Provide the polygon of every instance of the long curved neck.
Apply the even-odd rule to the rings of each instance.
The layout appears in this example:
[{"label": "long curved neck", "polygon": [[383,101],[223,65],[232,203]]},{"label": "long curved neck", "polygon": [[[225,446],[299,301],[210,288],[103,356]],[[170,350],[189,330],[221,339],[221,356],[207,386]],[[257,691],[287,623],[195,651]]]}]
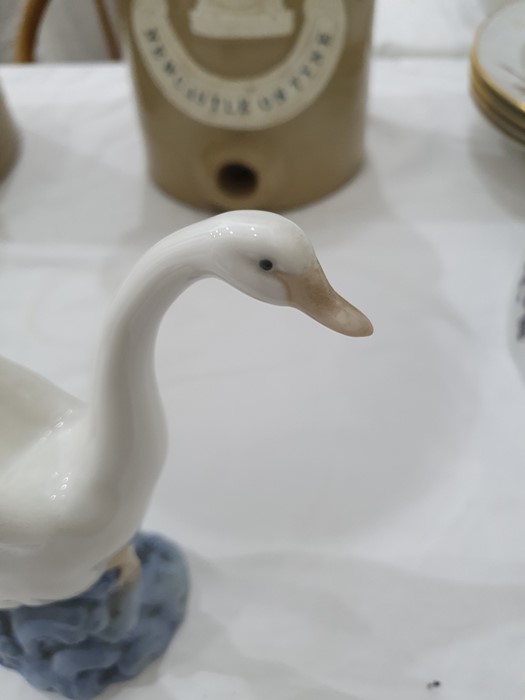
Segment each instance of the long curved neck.
[{"label": "long curved neck", "polygon": [[196,280],[208,275],[208,246],[203,244],[208,232],[197,224],[168,237],[149,250],[133,269],[117,295],[96,364],[93,393],[88,406],[88,425],[92,462],[98,479],[106,480],[128,499],[146,500],[155,483],[164,460],[167,444],[164,415],[158,392],[154,368],[154,353],[156,336],[162,317],[177,296]]}]

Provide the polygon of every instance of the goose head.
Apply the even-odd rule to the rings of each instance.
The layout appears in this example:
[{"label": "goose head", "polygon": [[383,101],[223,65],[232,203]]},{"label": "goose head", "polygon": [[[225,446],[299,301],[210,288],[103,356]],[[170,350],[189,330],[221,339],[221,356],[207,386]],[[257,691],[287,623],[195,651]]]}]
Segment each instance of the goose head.
[{"label": "goose head", "polygon": [[214,217],[210,233],[213,240],[211,265],[213,274],[251,297],[267,303],[290,306],[300,310],[330,329],[348,336],[367,336],[373,333],[372,324],[364,314],[338,294],[330,285],[316,256],[313,248],[303,231],[294,223],[280,215],[259,211],[237,211]]}]

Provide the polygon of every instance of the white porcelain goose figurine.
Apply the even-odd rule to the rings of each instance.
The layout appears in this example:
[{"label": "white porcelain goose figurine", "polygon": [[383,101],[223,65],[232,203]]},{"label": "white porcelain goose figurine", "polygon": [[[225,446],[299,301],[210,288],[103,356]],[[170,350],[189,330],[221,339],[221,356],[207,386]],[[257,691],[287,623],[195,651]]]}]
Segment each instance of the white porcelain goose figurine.
[{"label": "white porcelain goose figurine", "polygon": [[368,336],[373,330],[367,318],[332,290],[307,239],[299,227],[279,215],[256,211],[240,211],[219,215],[176,232],[160,241],[141,258],[122,285],[111,310],[96,364],[92,395],[86,405],[30,371],[6,360],[0,360],[0,608],[36,604],[70,597],[88,589],[113,562],[133,566],[133,559],[123,555],[132,536],[139,529],[166,455],[166,428],[154,372],[154,343],[162,316],[177,296],[193,282],[206,277],[217,277],[256,299],[274,304],[294,306],[335,331],[352,336]]}]

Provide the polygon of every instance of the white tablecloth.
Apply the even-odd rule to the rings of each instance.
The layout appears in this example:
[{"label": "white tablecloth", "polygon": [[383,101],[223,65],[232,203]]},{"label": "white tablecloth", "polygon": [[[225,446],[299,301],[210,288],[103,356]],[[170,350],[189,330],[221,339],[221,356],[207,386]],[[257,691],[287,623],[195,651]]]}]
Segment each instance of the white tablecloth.
[{"label": "white tablecloth", "polygon": [[[294,311],[261,305],[214,281],[191,287],[167,315],[158,343],[158,373],[172,438],[170,455],[145,524],[177,539],[188,552],[194,586],[188,620],[161,663],[119,692],[131,700],[230,700],[425,700],[522,700],[525,689],[525,389],[509,352],[508,319],[525,248],[525,156],[484,123],[469,100],[465,60],[377,60],[373,66],[366,166],[353,182],[334,195],[289,215],[310,234],[332,285],[369,315],[377,329],[373,338],[354,340],[335,335]],[[166,198],[148,182],[126,69],[116,66],[2,68],[0,75],[23,135],[23,158],[0,192],[0,353],[37,370],[68,390],[85,398],[104,315],[120,281],[141,252],[162,236],[204,215]],[[2,698],[31,700],[41,697],[13,672],[0,671]]]}]

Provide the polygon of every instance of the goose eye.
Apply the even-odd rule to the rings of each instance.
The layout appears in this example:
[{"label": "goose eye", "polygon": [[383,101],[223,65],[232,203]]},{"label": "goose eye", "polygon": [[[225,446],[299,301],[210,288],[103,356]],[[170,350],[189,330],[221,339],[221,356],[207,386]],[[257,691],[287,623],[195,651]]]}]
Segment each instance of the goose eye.
[{"label": "goose eye", "polygon": [[270,271],[273,267],[273,263],[271,260],[267,259],[263,259],[259,261],[259,266],[262,270],[266,271]]}]

